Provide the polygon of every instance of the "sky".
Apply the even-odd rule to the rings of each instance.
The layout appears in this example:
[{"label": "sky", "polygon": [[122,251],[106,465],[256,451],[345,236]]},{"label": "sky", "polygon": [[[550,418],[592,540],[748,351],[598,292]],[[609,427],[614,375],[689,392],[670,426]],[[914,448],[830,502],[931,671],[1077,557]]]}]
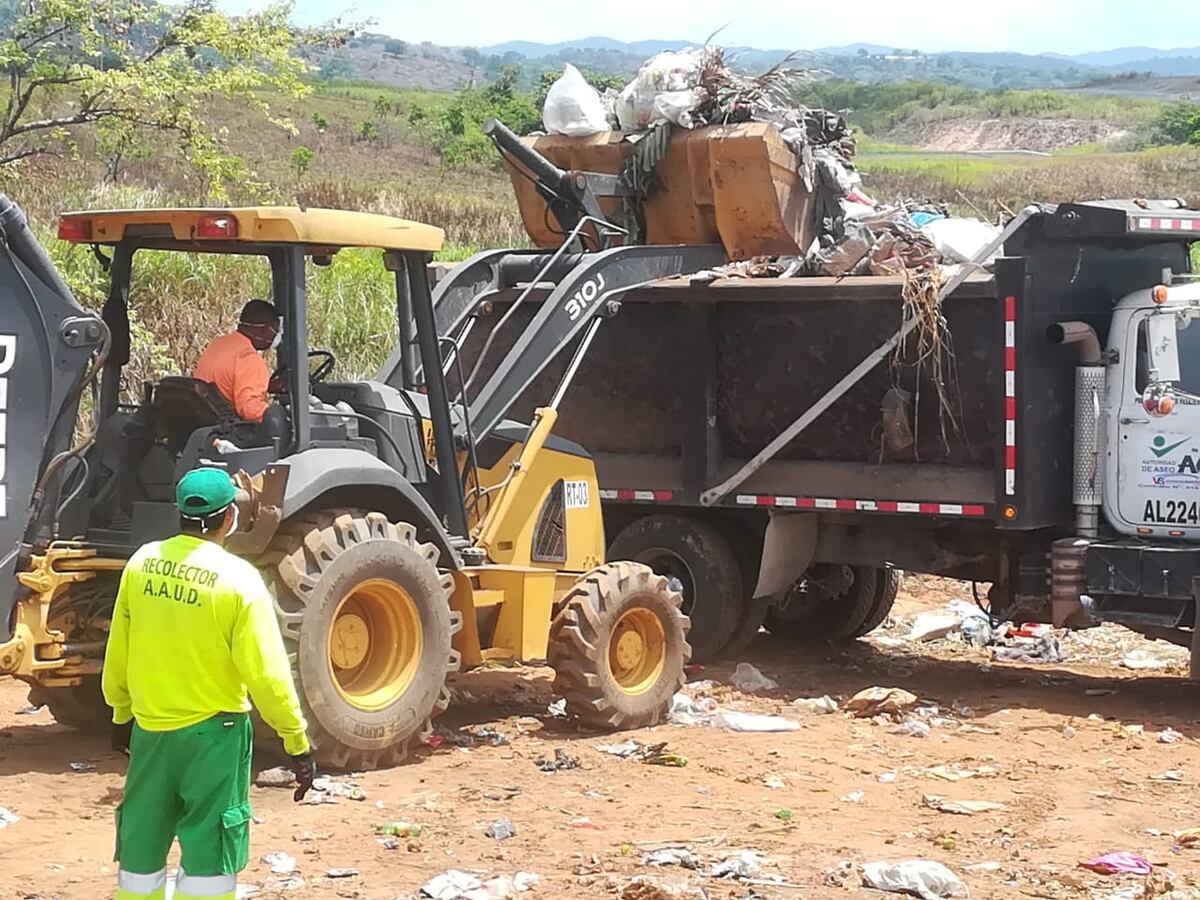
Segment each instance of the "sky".
[{"label": "sky", "polygon": [[[1006,0],[984,3],[977,0],[857,0],[847,3],[805,0],[648,0],[441,0],[295,0],[297,21],[311,25],[338,15],[352,21],[375,20],[368,28],[411,42],[429,41],[440,45],[485,47],[516,39],[550,43],[597,35],[628,41],[648,39],[702,41],[719,28],[718,44],[766,49],[808,49],[862,42],[932,51],[955,50],[1078,53],[1129,46],[1168,48],[1200,46],[1200,19],[1191,0]],[[223,0],[221,5],[230,12],[247,9],[265,0]]]}]

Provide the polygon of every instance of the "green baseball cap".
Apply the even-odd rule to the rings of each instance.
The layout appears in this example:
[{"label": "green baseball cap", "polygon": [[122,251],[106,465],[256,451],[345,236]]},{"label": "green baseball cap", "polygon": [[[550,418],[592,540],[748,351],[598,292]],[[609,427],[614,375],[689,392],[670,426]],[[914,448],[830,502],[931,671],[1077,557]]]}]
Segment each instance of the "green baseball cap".
[{"label": "green baseball cap", "polygon": [[180,479],[176,488],[176,501],[178,509],[186,516],[197,518],[207,517],[223,510],[232,503],[236,495],[236,489],[229,475],[222,469],[205,467],[191,470]]}]

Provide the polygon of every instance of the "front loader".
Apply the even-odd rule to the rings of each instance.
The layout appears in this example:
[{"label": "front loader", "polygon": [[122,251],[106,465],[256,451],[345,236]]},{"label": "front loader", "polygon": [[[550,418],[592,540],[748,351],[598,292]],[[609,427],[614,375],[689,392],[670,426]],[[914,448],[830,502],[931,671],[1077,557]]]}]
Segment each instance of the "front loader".
[{"label": "front loader", "polygon": [[[225,467],[238,483],[239,526],[228,547],[257,563],[271,585],[317,756],[325,766],[367,768],[399,762],[428,732],[430,719],[448,705],[447,673],[491,660],[548,661],[569,713],[587,726],[634,728],[662,720],[689,657],[688,624],[673,584],[640,563],[607,562],[594,464],[584,448],[553,435],[558,405],[603,316],[615,314],[621,289],[655,278],[693,271],[721,261],[713,247],[615,248],[618,264],[574,273],[563,256],[512,252],[509,268],[539,282],[565,275],[566,294],[546,303],[517,346],[487,372],[465,373],[449,328],[438,327],[426,268],[443,237],[441,229],[383,216],[330,210],[275,207],[76,212],[61,217],[59,238],[92,247],[111,284],[99,316],[79,306],[10,199],[0,197],[0,351],[0,414],[10,417],[1,432],[0,585],[0,673],[17,677],[64,723],[84,727],[105,717],[97,681],[119,572],[136,547],[177,530],[171,488],[184,471],[204,465]],[[163,252],[240,254],[265,265],[285,334],[273,380],[274,404],[261,423],[242,422],[214,387],[181,374],[142,385],[130,385],[130,297],[141,255]],[[397,358],[406,375],[399,387],[377,380],[336,381],[334,354],[307,345],[306,270],[349,248],[375,249],[395,279]],[[527,425],[505,418],[508,409],[546,364],[574,342],[568,373]],[[588,219],[593,237],[611,227],[600,219]],[[486,373],[487,383],[468,399],[469,387]]]}]

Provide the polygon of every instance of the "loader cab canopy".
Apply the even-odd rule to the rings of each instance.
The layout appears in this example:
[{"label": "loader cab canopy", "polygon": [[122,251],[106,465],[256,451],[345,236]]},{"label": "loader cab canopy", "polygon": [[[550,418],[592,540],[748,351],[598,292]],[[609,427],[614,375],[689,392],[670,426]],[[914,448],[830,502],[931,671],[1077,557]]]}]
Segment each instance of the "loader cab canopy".
[{"label": "loader cab canopy", "polygon": [[[231,208],[178,208],[72,211],[59,217],[59,239],[92,247],[107,271],[110,282],[102,316],[113,339],[101,374],[98,409],[110,450],[104,471],[128,467],[125,477],[110,479],[118,498],[93,498],[92,509],[116,510],[108,530],[130,529],[133,544],[174,523],[167,488],[181,472],[219,453],[224,465],[255,475],[277,460],[317,447],[365,449],[413,483],[425,482],[421,428],[426,417],[410,397],[394,391],[373,407],[354,411],[345,401],[372,386],[358,382],[341,384],[328,377],[336,365],[331,351],[309,347],[307,281],[309,265],[326,266],[341,249],[381,250],[380,267],[395,276],[397,325],[413,320],[412,297],[430,298],[426,266],[445,238],[441,228],[390,216],[352,211],[266,206]],[[129,382],[127,370],[133,347],[131,284],[135,279],[134,259],[141,251],[237,255],[264,259],[270,270],[270,292],[254,291],[274,304],[282,320],[282,341],[275,350],[276,373],[271,382],[272,403],[261,423],[242,421],[213,386],[182,372],[142,385]],[[159,311],[169,317],[172,298],[159,295]],[[134,289],[160,290],[153,282],[138,278]],[[198,336],[205,344],[220,334]],[[143,324],[153,334],[155,321]],[[249,284],[241,300],[252,296]]]},{"label": "loader cab canopy", "polygon": [[59,220],[58,238],[74,243],[116,245],[125,242],[141,247],[165,250],[251,254],[263,253],[268,245],[304,246],[306,255],[325,256],[345,247],[376,248],[383,250],[433,252],[440,250],[445,236],[441,228],[379,214],[327,209],[302,209],[294,207],[246,207],[225,209],[212,208],[79,211],[64,213]]}]

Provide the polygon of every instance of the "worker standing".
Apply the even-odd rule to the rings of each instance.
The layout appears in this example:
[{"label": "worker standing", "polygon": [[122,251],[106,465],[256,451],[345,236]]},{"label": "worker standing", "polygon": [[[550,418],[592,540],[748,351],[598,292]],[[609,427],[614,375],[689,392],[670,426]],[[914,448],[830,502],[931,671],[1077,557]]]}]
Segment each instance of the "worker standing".
[{"label": "worker standing", "polygon": [[248,863],[250,811],[248,799],[252,735],[249,699],[282,740],[298,782],[294,800],[301,800],[315,777],[315,765],[270,595],[256,567],[223,549],[224,540],[237,526],[234,484],[224,470],[205,468],[189,471],[175,489],[183,534],[143,546],[132,556],[121,575],[101,681],[106,702],[113,708],[113,747],[130,755],[124,799],[117,812],[118,900],[164,898],[167,854],[177,835],[182,858],[173,896],[179,900],[234,900],[237,874]]}]

